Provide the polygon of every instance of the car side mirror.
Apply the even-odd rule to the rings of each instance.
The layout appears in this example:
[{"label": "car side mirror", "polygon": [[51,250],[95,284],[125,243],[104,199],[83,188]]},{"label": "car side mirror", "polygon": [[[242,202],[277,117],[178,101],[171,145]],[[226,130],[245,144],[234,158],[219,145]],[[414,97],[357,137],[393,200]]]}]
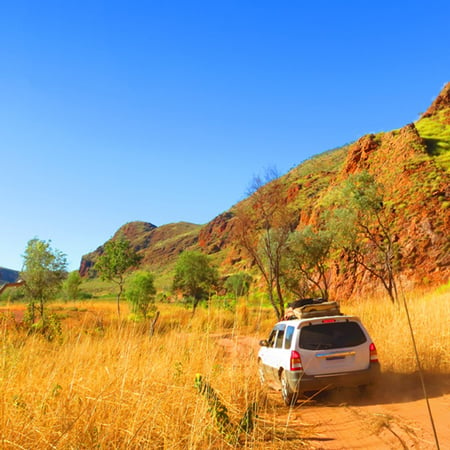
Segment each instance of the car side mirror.
[{"label": "car side mirror", "polygon": [[259,343],[260,346],[268,347],[269,346],[268,341],[264,339],[265,340],[260,340]]}]

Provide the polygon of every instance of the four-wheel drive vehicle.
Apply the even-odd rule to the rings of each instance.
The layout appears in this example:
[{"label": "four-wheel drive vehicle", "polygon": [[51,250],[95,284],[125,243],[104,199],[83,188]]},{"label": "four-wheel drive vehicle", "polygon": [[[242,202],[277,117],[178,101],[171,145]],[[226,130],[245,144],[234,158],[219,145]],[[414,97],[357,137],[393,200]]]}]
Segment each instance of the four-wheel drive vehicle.
[{"label": "four-wheel drive vehicle", "polygon": [[341,314],[337,302],[322,302],[324,303],[306,305],[296,309],[294,318],[277,322],[268,339],[260,341],[261,348],[258,353],[259,374],[261,381],[281,391],[284,402],[288,405],[295,404],[300,393],[338,387],[367,386],[375,380],[380,371],[375,345],[358,317]]}]

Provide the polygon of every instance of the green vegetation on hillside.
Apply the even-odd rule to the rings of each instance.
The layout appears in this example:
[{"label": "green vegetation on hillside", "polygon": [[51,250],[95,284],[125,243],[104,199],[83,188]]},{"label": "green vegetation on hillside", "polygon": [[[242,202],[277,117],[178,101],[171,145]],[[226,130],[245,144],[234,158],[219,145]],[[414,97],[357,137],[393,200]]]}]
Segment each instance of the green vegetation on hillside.
[{"label": "green vegetation on hillside", "polygon": [[298,165],[292,172],[295,172],[298,177],[303,177],[321,172],[338,172],[342,167],[350,144],[344,144],[346,145],[331,149],[314,156]]},{"label": "green vegetation on hillside", "polygon": [[349,145],[345,145],[325,152],[315,156],[305,161],[295,168],[291,170],[288,174],[281,178],[282,184],[286,185],[286,189],[291,191],[291,195],[292,207],[300,209],[305,207],[311,208],[314,199],[317,199],[323,191],[327,189],[330,184],[335,178],[342,168],[345,162],[348,151]]},{"label": "green vegetation on hillside", "polygon": [[[211,264],[218,268],[220,278],[217,292],[226,290],[225,280],[241,272],[253,277],[252,289],[261,296],[264,290],[277,315],[283,315],[284,304],[299,294],[327,296],[331,287],[330,296],[348,297],[375,289],[376,281],[387,282],[390,292],[394,293],[393,269],[413,286],[425,279],[434,284],[445,282],[449,270],[447,230],[450,224],[447,212],[450,205],[448,194],[450,162],[449,90],[447,86],[421,119],[396,130],[367,135],[350,144],[324,152],[303,162],[284,175],[265,180],[252,194],[203,226],[183,222],[155,227],[151,224],[132,222],[121,228],[143,260],[139,267],[155,274],[155,288],[165,296],[171,295],[177,258],[184,251],[199,251],[209,256]],[[349,197],[343,198],[339,205],[324,205],[323,200],[332,191],[339,191],[350,178],[366,173],[380,189],[380,199],[373,214],[361,223],[352,245],[338,246],[336,239],[340,235],[350,214],[351,202]],[[101,246],[97,251],[83,257],[81,274],[86,277],[102,250]],[[340,214],[332,231],[330,212],[337,208]],[[367,189],[363,190],[356,200],[367,200]],[[292,276],[288,286],[282,276],[289,271]],[[294,231],[298,233],[299,243],[289,237]],[[290,261],[285,261],[284,255],[290,252]]]},{"label": "green vegetation on hillside", "polygon": [[420,136],[425,139],[429,154],[435,158],[437,163],[447,170],[450,170],[450,126],[444,122],[444,115],[445,111],[441,111],[434,116],[422,118],[415,124]]}]

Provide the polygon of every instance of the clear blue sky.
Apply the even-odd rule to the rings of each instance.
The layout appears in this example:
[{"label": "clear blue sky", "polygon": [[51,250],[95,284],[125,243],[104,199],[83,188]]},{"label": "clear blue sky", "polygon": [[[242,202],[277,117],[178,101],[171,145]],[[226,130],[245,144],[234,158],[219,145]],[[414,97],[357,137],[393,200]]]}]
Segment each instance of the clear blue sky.
[{"label": "clear blue sky", "polygon": [[81,257],[106,241],[124,223],[138,219],[160,225],[181,221],[204,224],[242,199],[253,177],[274,166],[281,174],[313,155],[354,140],[367,133],[394,129],[416,120],[450,78],[450,1],[281,1],[249,0],[169,1],[33,1],[0,1],[0,119],[1,191],[0,266],[21,270],[25,246],[32,237],[52,241],[52,246],[67,254],[70,270],[78,268]]}]

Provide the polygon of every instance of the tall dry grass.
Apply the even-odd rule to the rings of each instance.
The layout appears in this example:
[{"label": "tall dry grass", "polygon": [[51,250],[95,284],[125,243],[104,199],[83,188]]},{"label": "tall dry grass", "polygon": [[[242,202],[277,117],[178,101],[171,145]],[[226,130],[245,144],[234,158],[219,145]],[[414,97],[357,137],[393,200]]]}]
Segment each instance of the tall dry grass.
[{"label": "tall dry grass", "polygon": [[[238,340],[242,333],[235,323],[235,314],[225,311],[199,310],[193,318],[190,311],[165,307],[156,333],[150,338],[147,328],[139,324],[123,323],[119,326],[113,319],[108,306],[103,312],[96,304],[96,311],[84,314],[85,320],[76,327],[72,317],[70,329],[64,329],[62,339],[49,342],[39,335],[26,336],[23,332],[12,329],[8,321],[4,321],[0,333],[1,344],[0,375],[1,379],[0,398],[0,448],[47,449],[51,448],[68,449],[218,449],[235,447],[237,443],[219,431],[208,408],[208,401],[194,389],[194,377],[200,372],[211,385],[227,407],[231,423],[236,425],[250,404],[254,402],[260,403],[260,389],[255,370],[255,345],[239,346]],[[243,448],[288,448],[283,440],[278,438],[280,425],[273,410],[273,420],[259,424],[251,434],[241,433],[238,443]]]},{"label": "tall dry grass", "polygon": [[[341,305],[341,309],[346,313],[354,314],[359,316],[369,331],[376,344],[380,361],[384,371],[389,371],[397,373],[411,373],[418,370],[406,314],[402,298],[399,304],[393,304],[386,298],[380,297],[369,299],[363,299],[348,305]],[[450,289],[441,292],[437,291],[425,294],[412,292],[405,295],[406,304],[408,309],[421,365],[426,372],[450,374]]]},{"label": "tall dry grass", "polygon": [[[84,303],[77,305],[65,305],[67,316],[61,339],[49,342],[39,335],[27,336],[23,330],[15,330],[9,318],[0,322],[0,448],[49,449],[218,449],[239,447],[257,449],[287,449],[302,445],[302,439],[314,432],[308,427],[295,428],[292,413],[277,400],[268,401],[260,388],[256,373],[257,340],[266,336],[274,322],[270,309],[250,309],[244,304],[239,305],[235,313],[214,308],[199,309],[193,317],[190,311],[171,305],[160,305],[161,317],[155,334],[151,338],[145,326],[124,321],[120,326],[115,320],[114,304]],[[398,372],[415,371],[414,360],[404,314],[386,300],[377,299],[344,306],[344,311],[359,314],[375,339],[383,369]],[[448,311],[450,293],[412,298],[408,300],[424,369],[450,373]],[[201,373],[214,389],[227,409],[231,424],[237,424],[248,407],[255,402],[259,405],[259,416],[251,434],[240,433],[238,444],[220,432],[208,407],[208,401],[193,387],[196,373]]]}]

